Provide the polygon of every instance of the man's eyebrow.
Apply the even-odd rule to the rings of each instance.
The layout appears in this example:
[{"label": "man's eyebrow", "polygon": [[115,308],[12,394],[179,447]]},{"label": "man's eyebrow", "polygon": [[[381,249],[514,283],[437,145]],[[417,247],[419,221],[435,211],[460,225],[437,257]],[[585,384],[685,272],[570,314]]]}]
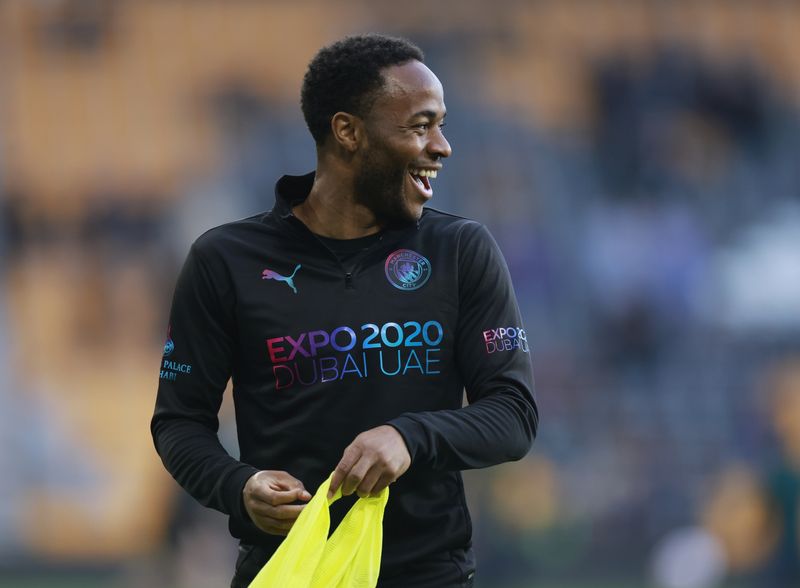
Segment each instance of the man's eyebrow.
[{"label": "man's eyebrow", "polygon": [[[438,114],[436,111],[428,110],[423,110],[413,114],[411,118],[414,118],[422,116],[432,119],[437,118]],[[444,119],[448,113],[444,112],[440,118]]]}]

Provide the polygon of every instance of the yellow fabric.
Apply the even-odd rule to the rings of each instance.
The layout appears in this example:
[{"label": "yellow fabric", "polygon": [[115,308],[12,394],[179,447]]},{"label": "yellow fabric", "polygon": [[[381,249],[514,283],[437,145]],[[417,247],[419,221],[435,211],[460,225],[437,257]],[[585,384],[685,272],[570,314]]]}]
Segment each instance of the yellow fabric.
[{"label": "yellow fabric", "polygon": [[298,517],[289,534],[252,582],[249,588],[373,588],[377,585],[382,549],[382,520],[389,493],[388,486],[375,497],[360,498],[353,506],[329,539],[330,522],[329,505],[341,497],[341,487],[329,502],[327,495],[331,480],[330,476],[320,487]]}]

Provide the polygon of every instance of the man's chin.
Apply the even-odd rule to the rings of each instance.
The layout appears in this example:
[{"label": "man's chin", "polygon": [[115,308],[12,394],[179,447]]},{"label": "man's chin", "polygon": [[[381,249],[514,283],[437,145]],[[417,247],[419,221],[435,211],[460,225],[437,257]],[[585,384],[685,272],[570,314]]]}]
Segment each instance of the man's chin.
[{"label": "man's chin", "polygon": [[419,202],[411,202],[406,199],[402,199],[402,205],[393,213],[393,222],[395,226],[401,226],[416,223],[421,218],[423,211],[423,203]]},{"label": "man's chin", "polygon": [[427,199],[421,199],[415,192],[409,195],[407,190],[404,189],[401,202],[402,202],[403,215],[407,222],[417,222],[422,216],[424,204],[426,203]]},{"label": "man's chin", "polygon": [[375,217],[377,224],[384,228],[400,228],[417,222],[422,216],[424,202],[416,201],[409,197],[405,189],[399,191],[392,194],[385,192],[377,198],[373,197],[376,193],[367,189],[359,190],[360,194],[370,194],[373,198],[365,197],[356,198],[361,203],[371,210]]}]

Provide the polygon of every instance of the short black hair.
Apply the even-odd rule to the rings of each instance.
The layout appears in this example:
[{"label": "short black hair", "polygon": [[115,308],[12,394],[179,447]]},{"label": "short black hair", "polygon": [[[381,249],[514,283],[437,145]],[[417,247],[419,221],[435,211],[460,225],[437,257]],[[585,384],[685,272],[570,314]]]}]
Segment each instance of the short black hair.
[{"label": "short black hair", "polygon": [[412,60],[423,62],[424,55],[421,49],[405,39],[376,34],[365,34],[347,37],[321,49],[311,61],[304,77],[301,93],[301,108],[310,132],[318,145],[323,144],[330,132],[330,126],[333,115],[340,111],[362,116],[367,114],[384,83],[381,69],[395,65],[401,65]]}]

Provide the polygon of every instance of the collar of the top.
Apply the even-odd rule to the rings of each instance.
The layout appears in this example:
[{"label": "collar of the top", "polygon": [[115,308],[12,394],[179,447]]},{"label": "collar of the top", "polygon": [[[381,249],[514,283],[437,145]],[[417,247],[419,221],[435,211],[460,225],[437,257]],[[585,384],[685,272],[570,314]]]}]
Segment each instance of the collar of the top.
[{"label": "collar of the top", "polygon": [[275,211],[281,218],[285,219],[291,216],[293,207],[306,199],[310,192],[314,182],[315,174],[315,170],[307,174],[298,176],[290,175],[285,175],[280,178],[276,184],[275,189],[276,204],[275,205]]}]

